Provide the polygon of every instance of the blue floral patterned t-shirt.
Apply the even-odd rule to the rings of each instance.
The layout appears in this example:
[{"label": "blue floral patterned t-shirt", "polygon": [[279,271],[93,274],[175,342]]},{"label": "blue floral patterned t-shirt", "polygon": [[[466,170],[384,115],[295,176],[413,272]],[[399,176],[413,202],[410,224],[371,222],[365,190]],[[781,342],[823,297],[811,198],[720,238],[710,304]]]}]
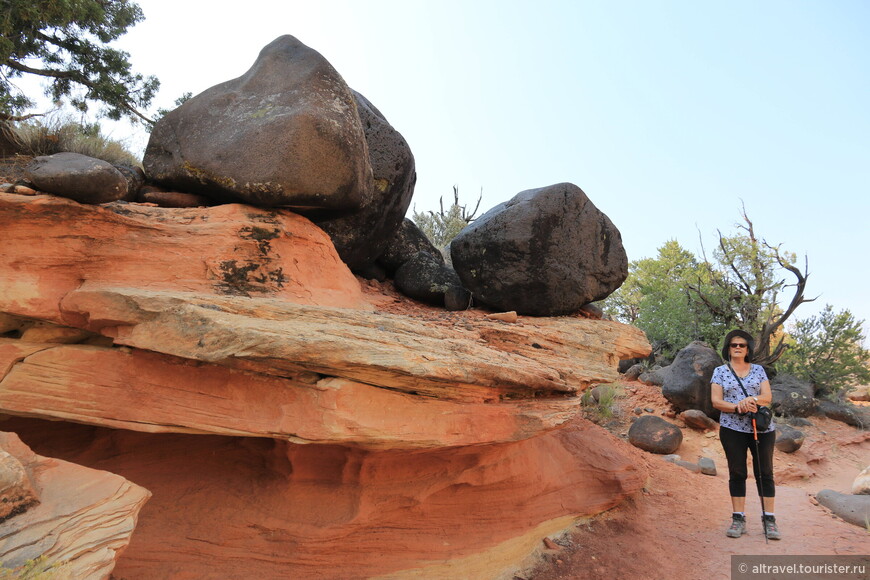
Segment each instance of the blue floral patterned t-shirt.
[{"label": "blue floral patterned t-shirt", "polygon": [[[711,382],[723,386],[724,401],[735,404],[747,397],[746,396],[729,368],[727,364],[716,368],[712,376]],[[761,384],[768,379],[763,367],[752,363],[747,377],[740,377],[744,387],[749,396],[759,396]],[[720,425],[736,431],[749,433],[753,432],[751,420],[745,415],[734,413],[721,412],[720,419]],[[775,426],[772,420],[770,426],[765,432],[773,431]]]}]

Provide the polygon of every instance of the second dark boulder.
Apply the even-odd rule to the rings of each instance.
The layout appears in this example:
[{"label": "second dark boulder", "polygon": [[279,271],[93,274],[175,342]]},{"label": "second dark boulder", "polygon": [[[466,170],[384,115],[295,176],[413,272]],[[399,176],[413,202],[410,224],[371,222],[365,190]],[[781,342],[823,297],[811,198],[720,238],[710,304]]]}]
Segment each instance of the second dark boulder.
[{"label": "second dark boulder", "polygon": [[627,276],[627,259],[619,231],[605,214],[596,207],[579,187],[568,182],[521,192],[510,200],[494,207],[464,229],[451,243],[452,262],[464,286],[471,291],[476,299],[499,310],[516,310],[520,315],[555,316],[576,312],[583,305],[606,297],[620,286]]}]

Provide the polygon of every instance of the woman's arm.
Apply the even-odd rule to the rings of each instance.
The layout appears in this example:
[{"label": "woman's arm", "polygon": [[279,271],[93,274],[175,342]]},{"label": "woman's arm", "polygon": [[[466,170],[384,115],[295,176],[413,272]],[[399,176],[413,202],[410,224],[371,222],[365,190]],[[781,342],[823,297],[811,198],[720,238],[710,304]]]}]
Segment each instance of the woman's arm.
[{"label": "woman's arm", "polygon": [[772,390],[769,382],[770,381],[766,380],[761,383],[760,387],[760,391],[758,397],[758,405],[767,406],[771,405],[772,399]]},{"label": "woman's arm", "polygon": [[724,390],[722,386],[716,383],[711,383],[711,403],[714,408],[723,412],[728,412],[732,413],[737,412],[737,405],[732,403],[726,402],[724,399]]},{"label": "woman's arm", "polygon": [[[753,397],[746,397],[737,404],[728,402],[724,400],[724,390],[722,386],[716,383],[711,383],[711,402],[713,407],[723,412],[736,413],[740,413],[753,412],[757,410],[757,406]],[[764,392],[764,385],[767,384],[767,390],[770,394],[769,382],[765,381],[762,385],[762,395]],[[762,404],[762,397],[758,396],[758,405]]]}]

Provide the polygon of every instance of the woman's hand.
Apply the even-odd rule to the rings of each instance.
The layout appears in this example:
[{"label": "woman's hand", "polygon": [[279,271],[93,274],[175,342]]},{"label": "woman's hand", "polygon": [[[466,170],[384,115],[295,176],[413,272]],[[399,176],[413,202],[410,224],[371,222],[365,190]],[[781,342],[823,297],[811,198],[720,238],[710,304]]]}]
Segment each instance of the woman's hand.
[{"label": "woman's hand", "polygon": [[758,408],[755,398],[751,397],[747,397],[737,403],[737,407],[736,412],[740,414],[751,412],[756,412]]}]

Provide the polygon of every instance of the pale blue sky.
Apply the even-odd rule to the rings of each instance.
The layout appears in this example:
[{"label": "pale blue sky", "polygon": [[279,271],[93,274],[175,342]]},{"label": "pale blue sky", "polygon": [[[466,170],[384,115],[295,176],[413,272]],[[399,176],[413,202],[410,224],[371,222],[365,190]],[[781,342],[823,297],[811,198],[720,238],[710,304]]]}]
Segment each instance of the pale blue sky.
[{"label": "pale blue sky", "polygon": [[195,93],[246,72],[262,47],[281,34],[292,34],[325,56],[352,87],[368,97],[409,142],[416,159],[418,178],[414,204],[418,210],[435,209],[442,194],[448,202],[457,183],[464,200],[472,202],[483,188],[483,211],[523,190],[569,180],[581,187],[620,229],[630,259],[650,257],[670,238],[699,254],[699,230],[709,251],[714,244],[716,228],[732,233],[743,201],[761,236],[809,259],[809,295],[822,295],[816,303],[798,309],[797,317],[812,315],[827,302],[869,321],[867,258],[870,173],[870,2],[859,0],[768,0],[712,2],[666,0],[476,1],[202,1],[138,0],[147,18],[118,43],[131,54],[136,70],[162,79],[158,105],[167,107],[186,90]]}]

